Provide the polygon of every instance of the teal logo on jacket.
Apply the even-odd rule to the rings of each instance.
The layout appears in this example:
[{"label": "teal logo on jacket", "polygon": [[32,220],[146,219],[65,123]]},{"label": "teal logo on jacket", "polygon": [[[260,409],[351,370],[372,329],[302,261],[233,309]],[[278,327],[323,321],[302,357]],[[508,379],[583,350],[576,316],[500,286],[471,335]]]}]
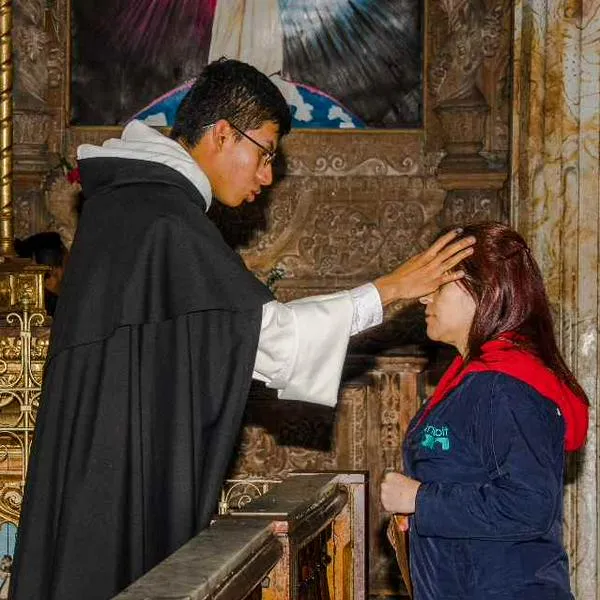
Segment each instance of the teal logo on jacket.
[{"label": "teal logo on jacket", "polygon": [[423,438],[420,445],[433,451],[437,445],[444,451],[450,451],[450,441],[447,426],[436,427],[429,425],[424,428]]}]

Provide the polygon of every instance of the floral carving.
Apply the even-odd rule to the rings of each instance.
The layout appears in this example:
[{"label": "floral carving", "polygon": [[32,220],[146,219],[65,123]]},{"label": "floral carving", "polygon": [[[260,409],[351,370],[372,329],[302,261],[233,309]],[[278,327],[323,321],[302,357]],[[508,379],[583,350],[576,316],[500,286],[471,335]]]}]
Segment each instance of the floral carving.
[{"label": "floral carving", "polygon": [[425,222],[424,206],[414,200],[406,202],[384,202],[374,214],[366,209],[353,208],[345,204],[338,203],[318,206],[313,212],[297,245],[297,254],[284,254],[279,261],[286,271],[297,277],[304,276],[308,273],[319,276],[352,276],[364,269],[366,264],[372,263],[375,270],[386,271],[396,265],[398,261],[410,254],[412,250],[412,233]]},{"label": "floral carving", "polygon": [[442,0],[440,3],[447,19],[447,30],[444,43],[435,56],[430,67],[430,90],[439,102],[470,95],[475,84],[475,77],[485,58],[493,57],[500,46],[503,29],[503,20],[504,8],[500,5],[486,6],[485,0]]},{"label": "floral carving", "polygon": [[[247,426],[244,430],[240,450],[240,456],[234,469],[236,475],[252,476],[256,475],[274,477],[281,477],[294,470],[326,470],[335,468],[335,451],[323,452],[301,446],[283,446],[278,444],[273,436],[262,428],[254,426]],[[283,428],[294,429],[294,433],[300,433],[300,438],[308,442],[315,436],[319,435],[312,425],[304,421],[288,423]]]},{"label": "floral carving", "polygon": [[500,219],[502,215],[499,206],[497,190],[475,190],[471,191],[463,190],[458,191],[450,191],[447,196],[442,212],[442,225],[446,227],[456,226],[471,222],[477,222]]},{"label": "floral carving", "polygon": [[350,411],[351,443],[350,464],[348,468],[360,470],[368,468],[367,453],[367,394],[364,388],[356,386],[350,386],[343,391],[343,404],[348,407]]},{"label": "floral carving", "polygon": [[48,40],[44,28],[44,19],[45,3],[39,0],[23,0],[15,5],[15,25],[13,34],[15,57],[15,94],[24,107],[38,110],[46,104],[47,98],[47,84],[46,53]]}]

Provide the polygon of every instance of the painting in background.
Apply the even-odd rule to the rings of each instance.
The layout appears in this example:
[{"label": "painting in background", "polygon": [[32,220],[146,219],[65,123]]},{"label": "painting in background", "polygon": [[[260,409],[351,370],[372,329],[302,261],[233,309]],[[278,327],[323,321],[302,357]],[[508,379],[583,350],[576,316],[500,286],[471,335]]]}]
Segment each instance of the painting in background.
[{"label": "painting in background", "polygon": [[0,600],[8,598],[8,593],[10,582],[11,570],[15,544],[16,534],[16,525],[4,522],[0,528]]},{"label": "painting in background", "polygon": [[87,0],[72,0],[72,51],[71,113],[73,125],[122,125],[135,116],[153,125],[171,125],[176,109],[196,75],[208,61],[224,56],[249,62],[271,77],[287,99],[293,114],[293,126],[297,128],[412,128],[422,125],[423,67],[422,2],[418,0],[105,0],[101,11]]}]

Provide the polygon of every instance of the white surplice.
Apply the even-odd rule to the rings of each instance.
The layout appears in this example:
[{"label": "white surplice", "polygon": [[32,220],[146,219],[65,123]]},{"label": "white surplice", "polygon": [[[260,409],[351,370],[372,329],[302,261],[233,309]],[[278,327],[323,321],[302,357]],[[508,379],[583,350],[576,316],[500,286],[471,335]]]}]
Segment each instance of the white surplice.
[{"label": "white surplice", "polygon": [[[263,305],[263,316],[253,377],[278,390],[281,399],[298,400],[332,406],[336,404],[342,369],[350,336],[382,322],[382,307],[378,291],[372,283],[357,288],[328,295],[308,297],[283,304],[275,301]],[[213,199],[209,179],[182,146],[139,121],[132,121],[124,129],[120,139],[109,139],[101,147],[84,144],[78,148],[78,158],[113,157],[143,160],[163,164],[177,170],[194,184],[204,198],[208,207]]]},{"label": "white surplice", "polygon": [[371,283],[352,290],[328,295],[309,297],[283,304],[275,301],[263,306],[263,316],[253,377],[266,383],[267,387],[276,388],[281,399],[298,400],[332,406],[336,404],[343,365],[350,336],[382,322],[382,307],[378,291]]}]

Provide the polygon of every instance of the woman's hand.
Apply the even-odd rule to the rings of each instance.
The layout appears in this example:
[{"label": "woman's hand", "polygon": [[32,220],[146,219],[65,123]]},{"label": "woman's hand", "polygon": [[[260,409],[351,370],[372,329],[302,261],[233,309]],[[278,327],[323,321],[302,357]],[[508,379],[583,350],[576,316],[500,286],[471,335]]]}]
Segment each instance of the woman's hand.
[{"label": "woman's hand", "polygon": [[415,504],[417,492],[422,482],[410,478],[400,473],[394,472],[387,472],[382,482],[380,495],[382,504],[385,510],[392,513],[411,514],[415,512]]}]

